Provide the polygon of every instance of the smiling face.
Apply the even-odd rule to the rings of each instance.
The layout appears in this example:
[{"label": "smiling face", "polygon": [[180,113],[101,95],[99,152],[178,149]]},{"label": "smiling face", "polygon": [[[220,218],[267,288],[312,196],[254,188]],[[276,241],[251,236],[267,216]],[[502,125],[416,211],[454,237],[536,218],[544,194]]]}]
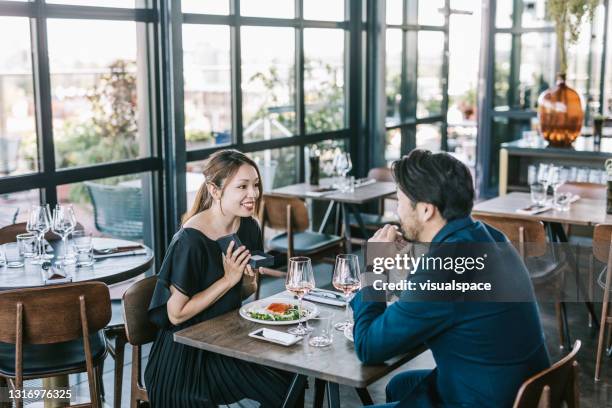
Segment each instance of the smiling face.
[{"label": "smiling face", "polygon": [[257,171],[254,167],[248,164],[242,164],[239,168],[234,176],[225,181],[223,191],[220,198],[220,202],[222,210],[226,214],[242,217],[253,216],[255,211],[257,201],[259,197],[259,189],[260,182]]}]

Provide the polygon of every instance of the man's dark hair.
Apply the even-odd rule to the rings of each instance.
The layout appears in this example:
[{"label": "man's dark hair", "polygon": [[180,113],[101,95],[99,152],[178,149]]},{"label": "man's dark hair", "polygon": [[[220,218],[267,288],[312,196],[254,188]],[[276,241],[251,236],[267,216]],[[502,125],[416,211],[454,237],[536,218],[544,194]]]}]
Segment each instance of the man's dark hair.
[{"label": "man's dark hair", "polygon": [[475,195],[472,177],[470,171],[463,163],[447,153],[435,153],[425,150],[415,149],[399,160],[393,162],[392,167],[393,176],[399,188],[413,203],[423,202],[435,205],[443,218],[448,221],[459,218],[468,216],[471,212]]}]

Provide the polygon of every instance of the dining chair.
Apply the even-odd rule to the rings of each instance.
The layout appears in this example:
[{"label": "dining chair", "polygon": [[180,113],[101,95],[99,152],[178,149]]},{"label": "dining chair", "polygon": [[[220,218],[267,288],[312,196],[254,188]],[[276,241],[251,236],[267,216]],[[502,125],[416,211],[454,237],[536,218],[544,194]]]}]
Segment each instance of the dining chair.
[{"label": "dining chair", "polygon": [[262,232],[267,227],[283,232],[272,237],[267,243],[270,250],[285,254],[290,258],[297,255],[302,256],[321,257],[332,251],[336,252],[344,248],[344,241],[343,237],[308,230],[309,224],[308,213],[305,202],[297,198],[277,195],[264,194],[263,201],[260,211],[260,217]]},{"label": "dining chair", "polygon": [[[6,226],[0,229],[0,245],[16,241],[16,236],[27,232],[26,223],[22,222]],[[51,231],[48,231],[45,235],[45,240],[50,241],[60,240],[60,237]],[[79,223],[77,223],[75,229],[83,229],[83,226]]]},{"label": "dining chair", "polygon": [[143,345],[152,342],[155,338],[157,331],[157,327],[150,322],[148,315],[148,309],[155,287],[157,280],[157,276],[151,276],[135,283],[123,294],[123,313],[125,324],[125,329],[128,342],[132,345],[132,361],[130,403],[130,408],[137,408],[141,402],[148,402],[148,395],[145,387],[142,382],[141,355],[141,349]]},{"label": "dining chair", "polygon": [[4,206],[0,206],[0,228],[16,223],[17,217],[19,213],[19,207],[6,206],[2,205]]},{"label": "dining chair", "polygon": [[[546,231],[543,222],[536,220],[516,219],[498,216],[475,215],[472,217],[502,232],[514,246],[528,268],[534,286],[539,288],[548,287],[551,281],[554,283],[555,293],[559,294],[563,284],[561,273],[565,258],[562,252],[558,260],[551,260],[549,256]],[[565,342],[565,337],[563,329],[565,318],[565,310],[557,298],[555,305],[560,344],[563,349]]]},{"label": "dining chair", "polygon": [[[610,300],[610,292],[612,285],[612,256],[609,255],[612,250],[612,225],[600,224],[595,226],[593,236],[593,257],[606,265],[605,269],[605,279],[603,282],[603,294],[601,316],[598,338],[598,342],[596,354],[595,381],[600,381],[601,362],[604,349],[604,333],[607,332],[606,348],[610,347],[610,332],[612,321],[609,304]],[[593,263],[589,265],[590,284],[594,280],[592,273]]]},{"label": "dining chair", "polygon": [[[607,186],[603,184],[584,182],[567,182],[558,187],[558,191],[562,193],[571,193],[580,196],[580,198],[598,200],[603,202],[606,200],[607,192]],[[590,247],[592,243],[591,240],[593,231],[592,227],[567,224],[564,224],[563,227],[570,242],[581,245]]]},{"label": "dining chair", "polygon": [[[385,204],[386,200],[397,200],[396,195],[391,195],[380,198],[377,203],[378,207],[376,213],[360,213],[361,218],[366,229],[371,230],[376,230],[387,224],[399,225],[399,219],[396,214],[390,215],[385,215]],[[369,170],[367,177],[375,180],[378,182],[393,182],[394,180],[390,167],[377,167]],[[352,228],[359,228],[359,224],[356,219],[355,215],[351,213],[349,216],[349,223]]]},{"label": "dining chair", "polygon": [[[64,376],[74,373],[86,372],[89,385],[90,403],[78,406],[101,407],[99,378],[101,378],[100,367],[106,353],[102,330],[111,318],[110,298],[107,286],[99,282],[85,282],[52,286],[3,291],[0,297],[0,376],[12,390],[22,390],[24,380]],[[17,399],[14,404],[19,408],[23,407],[23,400]]]},{"label": "dining chair", "polygon": [[513,408],[543,408],[562,407],[564,402],[568,408],[578,408],[580,392],[579,387],[579,364],[576,357],[581,347],[581,341],[577,340],[574,344],[571,352],[562,359],[550,367],[531,377],[523,383],[518,392],[514,403]]}]

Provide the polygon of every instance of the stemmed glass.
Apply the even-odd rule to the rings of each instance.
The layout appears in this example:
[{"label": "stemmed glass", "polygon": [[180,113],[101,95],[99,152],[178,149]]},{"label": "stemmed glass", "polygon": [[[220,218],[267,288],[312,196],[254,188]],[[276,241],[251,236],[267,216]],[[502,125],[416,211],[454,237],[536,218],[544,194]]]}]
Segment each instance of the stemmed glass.
[{"label": "stemmed glass", "polygon": [[26,226],[26,231],[35,233],[37,237],[38,254],[31,263],[36,264],[42,264],[45,260],[43,245],[43,236],[51,229],[51,216],[49,207],[46,203],[45,205],[35,205],[31,206],[28,219]]},{"label": "stemmed glass", "polygon": [[70,264],[75,262],[74,258],[68,258],[67,249],[68,246],[66,240],[69,234],[73,232],[76,226],[76,217],[72,206],[67,206],[57,205],[53,211],[52,231],[61,237],[63,246],[63,257],[61,257],[63,265]]},{"label": "stemmed glass", "polygon": [[339,183],[341,190],[345,190],[347,182],[347,175],[352,168],[352,163],[350,153],[345,152],[341,152],[335,156],[334,161],[334,168],[337,174],[341,177]]},{"label": "stemmed glass", "polygon": [[[310,258],[306,257],[293,257],[289,259],[285,285],[286,289],[298,297],[299,301],[298,308],[298,315],[301,320],[302,316],[302,301],[304,296],[315,287],[314,275]],[[306,335],[312,329],[303,325],[300,321],[297,327],[289,329],[288,332],[295,335],[302,336]]]},{"label": "stemmed glass", "polygon": [[341,254],[336,256],[336,259],[332,281],[334,288],[343,292],[346,300],[345,315],[346,320],[335,324],[334,327],[338,330],[344,331],[347,327],[351,327],[352,325],[349,314],[349,298],[350,294],[360,289],[361,285],[360,280],[360,276],[359,261],[357,255],[351,254]]}]

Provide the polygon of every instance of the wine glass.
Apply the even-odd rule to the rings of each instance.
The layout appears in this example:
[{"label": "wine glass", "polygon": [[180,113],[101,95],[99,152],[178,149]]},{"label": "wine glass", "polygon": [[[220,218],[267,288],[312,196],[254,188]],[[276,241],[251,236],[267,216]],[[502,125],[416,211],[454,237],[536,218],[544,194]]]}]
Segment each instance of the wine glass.
[{"label": "wine glass", "polygon": [[35,233],[37,237],[38,251],[38,256],[31,262],[34,264],[42,264],[45,260],[43,245],[43,236],[51,229],[51,218],[49,206],[47,204],[43,205],[33,205],[31,206],[26,227],[26,231]]},{"label": "wine glass", "polygon": [[72,206],[67,206],[57,205],[53,211],[52,231],[61,237],[63,246],[63,256],[57,258],[62,259],[62,265],[70,264],[75,262],[73,258],[68,258],[67,249],[68,246],[66,240],[69,234],[73,232],[76,226],[76,217]]},{"label": "wine glass", "polygon": [[338,330],[344,331],[347,327],[351,327],[352,325],[349,314],[349,303],[348,301],[350,294],[360,289],[361,285],[360,280],[360,276],[359,261],[357,255],[351,254],[341,254],[336,256],[336,259],[332,281],[334,288],[343,292],[346,300],[345,315],[346,319],[342,322],[337,323],[333,326]]},{"label": "wine glass", "polygon": [[[298,308],[298,315],[300,319],[302,318],[302,302],[303,298],[309,291],[315,287],[315,281],[310,258],[306,257],[293,257],[289,259],[285,285],[286,289],[298,297],[299,301]],[[296,328],[288,329],[288,333],[300,336],[306,335],[311,330],[309,327],[302,325],[301,320]]]}]

